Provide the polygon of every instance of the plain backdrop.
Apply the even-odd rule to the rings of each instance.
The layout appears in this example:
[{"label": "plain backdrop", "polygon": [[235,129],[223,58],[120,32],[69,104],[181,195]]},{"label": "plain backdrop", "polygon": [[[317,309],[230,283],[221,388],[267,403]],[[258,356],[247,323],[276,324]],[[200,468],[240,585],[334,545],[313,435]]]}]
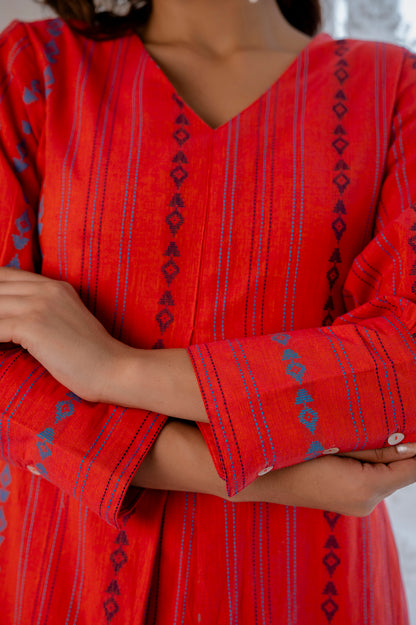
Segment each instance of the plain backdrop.
[{"label": "plain backdrop", "polygon": [[35,19],[39,19],[53,15],[51,11],[43,6],[41,6],[32,0],[0,0],[0,28],[3,29],[8,23],[14,19],[20,19],[24,21],[27,21]]},{"label": "plain backdrop", "polygon": [[[408,598],[412,625],[416,625],[416,484],[414,486],[404,489],[393,495],[388,502],[399,551]],[[13,19],[19,19],[25,21],[47,17],[54,15],[51,11],[31,0],[0,0],[0,31]],[[416,5],[415,0],[411,0],[414,8]]]}]

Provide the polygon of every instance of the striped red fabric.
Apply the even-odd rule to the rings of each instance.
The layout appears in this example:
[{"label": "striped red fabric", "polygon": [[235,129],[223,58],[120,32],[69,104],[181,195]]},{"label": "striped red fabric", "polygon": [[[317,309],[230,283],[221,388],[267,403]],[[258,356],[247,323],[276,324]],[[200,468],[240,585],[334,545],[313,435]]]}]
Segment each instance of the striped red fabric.
[{"label": "striped red fabric", "polygon": [[[238,492],[261,472],[297,463],[329,451],[369,448],[415,437],[415,308],[416,154],[416,58],[400,48],[382,44],[334,40],[320,33],[280,78],[255,102],[216,130],[211,128],[182,100],[136,36],[97,42],[85,39],[57,19],[29,24],[14,23],[0,38],[0,264],[34,270],[70,282],[111,334],[131,345],[146,348],[189,347],[211,423],[201,428],[230,493]],[[128,490],[132,477],[166,421],[164,415],[83,401],[56,382],[32,357],[19,348],[0,351],[0,599],[2,625],[54,623],[171,624],[406,625],[407,615],[396,552],[384,504],[365,520],[319,511],[265,504],[231,504],[214,497],[189,493]]]}]

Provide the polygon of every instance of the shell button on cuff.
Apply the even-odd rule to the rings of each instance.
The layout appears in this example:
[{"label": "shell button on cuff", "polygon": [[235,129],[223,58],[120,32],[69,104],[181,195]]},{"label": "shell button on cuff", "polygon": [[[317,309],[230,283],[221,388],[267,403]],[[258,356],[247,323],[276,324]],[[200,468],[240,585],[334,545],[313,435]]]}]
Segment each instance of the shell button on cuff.
[{"label": "shell button on cuff", "polygon": [[273,470],[273,466],[268,466],[259,472],[258,474],[259,478],[261,476],[267,475],[266,474]]},{"label": "shell button on cuff", "polygon": [[388,439],[388,444],[391,445],[396,445],[402,442],[404,438],[405,438],[403,433],[397,432],[392,434],[391,434]]},{"label": "shell button on cuff", "polygon": [[34,475],[39,476],[42,474],[38,471],[38,469],[32,465],[27,465],[26,469]]},{"label": "shell button on cuff", "polygon": [[339,451],[340,451],[338,447],[334,447],[326,449],[321,453],[324,455],[330,455],[339,453]]}]

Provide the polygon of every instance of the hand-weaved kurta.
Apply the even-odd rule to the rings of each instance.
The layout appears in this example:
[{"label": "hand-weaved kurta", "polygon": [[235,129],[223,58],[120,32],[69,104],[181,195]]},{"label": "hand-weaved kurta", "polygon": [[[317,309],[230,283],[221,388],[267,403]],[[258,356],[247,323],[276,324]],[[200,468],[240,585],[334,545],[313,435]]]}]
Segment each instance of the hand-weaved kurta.
[{"label": "hand-weaved kurta", "polygon": [[[180,97],[135,35],[101,43],[87,40],[56,19],[27,25],[14,23],[0,39],[0,264],[35,270],[73,284],[88,307],[114,336],[133,346],[148,348],[189,347],[211,423],[201,428],[230,493],[236,493],[263,471],[286,466],[329,452],[376,447],[416,436],[415,332],[416,264],[416,57],[399,48],[376,43],[337,41],[319,34],[270,89],[238,115],[214,130],[201,120]],[[266,504],[233,504],[205,495],[144,490],[131,507],[125,498],[132,477],[165,422],[164,415],[83,401],[60,385],[25,351],[15,348],[1,351],[0,372],[0,604],[2,625],[79,624],[332,625],[405,625],[407,617],[394,543],[384,505],[364,520],[331,513]]]}]

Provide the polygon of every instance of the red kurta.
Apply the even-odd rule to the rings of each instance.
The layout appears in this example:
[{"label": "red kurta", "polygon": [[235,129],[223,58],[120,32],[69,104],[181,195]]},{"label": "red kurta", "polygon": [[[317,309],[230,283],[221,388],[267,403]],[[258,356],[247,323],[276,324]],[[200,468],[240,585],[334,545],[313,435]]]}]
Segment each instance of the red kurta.
[{"label": "red kurta", "polygon": [[[112,334],[135,347],[189,347],[211,422],[201,428],[230,493],[238,492],[261,472],[299,462],[329,451],[372,448],[416,437],[416,352],[413,339],[416,323],[416,148],[416,58],[398,47],[317,36],[277,82],[250,106],[214,131],[183,102],[136,36],[96,43],[76,34],[58,19],[29,25],[13,24],[0,39],[0,263],[30,269],[70,282]],[[164,423],[166,417],[143,411],[85,402],[60,385],[27,353],[17,348],[0,353],[0,399],[0,618],[2,625],[79,624],[226,625],[401,625],[408,622],[395,549],[384,505],[364,520],[331,513],[266,504],[231,504],[203,494],[143,491],[133,509],[120,510],[131,479]]]}]

